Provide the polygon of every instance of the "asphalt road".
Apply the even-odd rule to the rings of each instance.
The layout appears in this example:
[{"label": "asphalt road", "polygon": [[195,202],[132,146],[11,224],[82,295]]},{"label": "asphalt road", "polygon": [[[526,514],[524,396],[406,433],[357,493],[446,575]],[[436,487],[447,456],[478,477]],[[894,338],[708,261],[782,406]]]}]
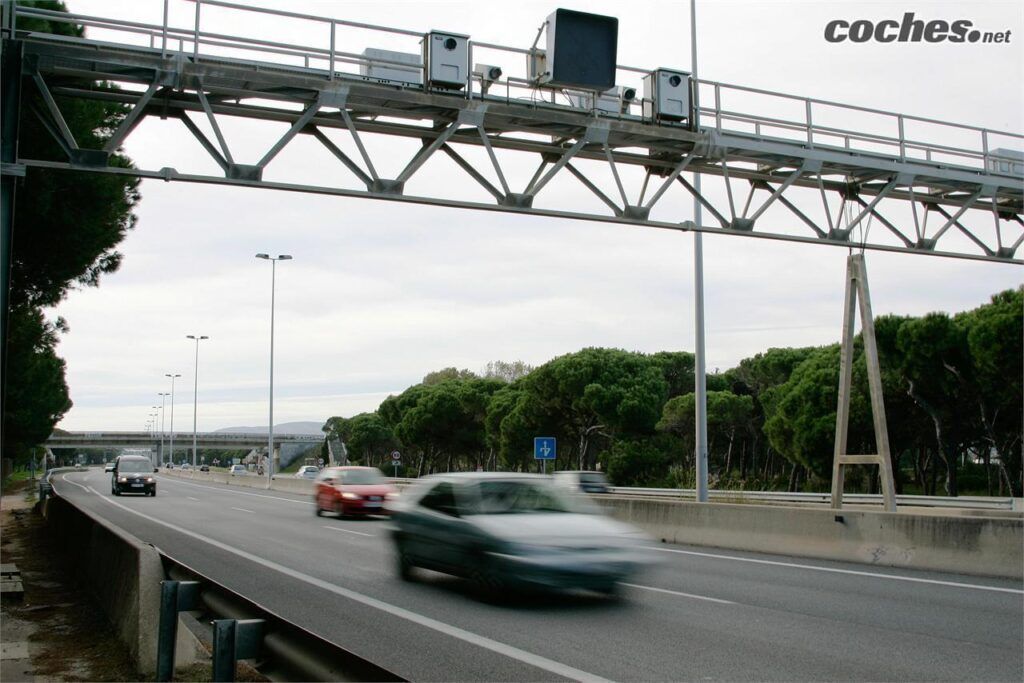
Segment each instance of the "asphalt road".
[{"label": "asphalt road", "polygon": [[618,600],[586,595],[529,599],[519,604],[492,605],[475,599],[461,581],[421,570],[415,583],[398,580],[384,520],[344,520],[316,516],[309,497],[196,483],[160,475],[157,498],[110,495],[109,475],[94,470],[56,475],[58,493],[271,610],[411,680],[535,681],[556,679],[786,681],[1024,681],[1024,585],[1014,581],[895,569],[652,542],[665,562],[626,587]]}]

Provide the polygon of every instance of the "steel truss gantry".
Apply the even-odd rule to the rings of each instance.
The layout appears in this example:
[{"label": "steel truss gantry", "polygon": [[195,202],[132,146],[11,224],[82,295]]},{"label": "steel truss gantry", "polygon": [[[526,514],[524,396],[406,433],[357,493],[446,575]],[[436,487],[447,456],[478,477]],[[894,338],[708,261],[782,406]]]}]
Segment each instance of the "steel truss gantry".
[{"label": "steel truss gantry", "polygon": [[[22,149],[16,163],[4,163],[4,174],[22,174],[25,167],[81,170],[174,181],[255,187],[733,235],[1024,264],[1018,253],[1024,238],[1021,162],[998,164],[1000,150],[989,150],[991,135],[1024,143],[1020,135],[955,125],[956,130],[979,132],[977,149],[917,141],[904,133],[909,121],[949,125],[895,114],[899,135],[888,137],[820,125],[812,119],[812,105],[838,107],[834,103],[777,95],[806,103],[806,118],[797,122],[724,109],[722,91],[765,92],[701,80],[700,129],[627,115],[606,115],[541,99],[514,99],[507,92],[526,81],[509,77],[505,96],[476,89],[471,78],[464,91],[437,91],[417,85],[384,82],[337,70],[342,51],[335,54],[334,29],[344,21],[331,19],[331,51],[234,37],[200,31],[198,2],[194,31],[64,14],[62,19],[102,28],[149,33],[151,46],[18,32],[22,72],[33,83],[45,105],[25,112],[39,119],[66,155],[65,161],[43,160]],[[223,172],[215,175],[173,168],[125,168],[109,164],[112,155],[147,116],[178,120]],[[313,137],[352,175],[349,187],[265,180],[264,170],[298,134]],[[101,150],[79,148],[60,111],[61,97],[121,102],[132,109]],[[485,189],[493,202],[409,194],[407,184],[438,154],[449,157],[465,174],[462,179]],[[269,140],[256,163],[241,163],[221,130],[226,116],[288,124],[284,135]],[[413,139],[422,143],[398,175],[382,177],[367,141],[376,135]],[[547,200],[557,174],[569,174],[587,189],[592,209],[552,208]],[[694,197],[715,221],[697,226],[663,201],[670,190]],[[260,52],[251,60],[203,53],[207,45],[233,45]],[[536,160],[535,171],[517,181],[506,158],[524,153]],[[717,190],[698,192],[683,171],[717,182]],[[302,66],[266,60],[306,49]],[[350,138],[349,154],[327,134],[330,130]],[[18,16],[53,16],[43,10],[17,8]],[[626,181],[627,172],[643,178],[638,191]],[[913,220],[891,218],[890,207],[905,214],[908,206]],[[205,0],[201,6],[244,7]],[[307,65],[330,59],[328,70]],[[7,42],[4,59],[13,57],[13,42]],[[483,149],[474,162],[466,150]],[[779,220],[781,206],[789,218]]]}]

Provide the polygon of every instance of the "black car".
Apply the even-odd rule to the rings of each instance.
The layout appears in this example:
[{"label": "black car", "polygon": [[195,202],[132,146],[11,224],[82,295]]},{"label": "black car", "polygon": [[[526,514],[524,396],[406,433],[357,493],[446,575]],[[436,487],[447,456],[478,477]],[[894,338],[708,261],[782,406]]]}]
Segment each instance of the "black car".
[{"label": "black car", "polygon": [[117,497],[123,493],[137,493],[154,496],[156,495],[156,482],[153,474],[156,470],[150,459],[142,456],[119,456],[115,461],[111,481],[111,493]]},{"label": "black car", "polygon": [[199,471],[204,472],[208,472],[210,471],[209,466],[208,466],[204,464],[199,467]]}]

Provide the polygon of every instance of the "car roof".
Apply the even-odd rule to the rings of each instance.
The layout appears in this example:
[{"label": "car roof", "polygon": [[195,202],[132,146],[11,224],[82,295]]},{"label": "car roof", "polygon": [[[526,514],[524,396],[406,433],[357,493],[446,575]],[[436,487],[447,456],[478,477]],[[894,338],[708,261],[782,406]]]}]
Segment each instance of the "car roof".
[{"label": "car roof", "polygon": [[604,474],[603,472],[596,470],[564,470],[560,471],[554,472],[554,474]]},{"label": "car roof", "polygon": [[151,459],[147,457],[143,456],[131,455],[121,455],[117,457],[117,460],[126,460],[147,461],[151,461]]},{"label": "car roof", "polygon": [[546,480],[547,476],[542,474],[515,472],[455,472],[451,473],[440,473],[421,478],[425,480],[437,480],[446,479],[458,481],[499,480],[521,479],[538,480]]}]

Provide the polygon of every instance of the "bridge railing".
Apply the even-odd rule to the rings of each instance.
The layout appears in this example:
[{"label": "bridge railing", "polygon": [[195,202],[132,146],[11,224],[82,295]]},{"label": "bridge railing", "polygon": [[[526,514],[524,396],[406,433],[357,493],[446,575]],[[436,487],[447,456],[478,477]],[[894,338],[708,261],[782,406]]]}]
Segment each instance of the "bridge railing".
[{"label": "bridge railing", "polygon": [[[405,88],[423,89],[423,84],[364,77],[359,71],[374,64],[423,71],[422,56],[415,63],[390,60],[382,55],[369,58],[358,50],[369,46],[419,55],[425,32],[263,7],[253,7],[223,0],[164,0],[162,17],[150,23],[17,6],[15,17],[44,19],[82,25],[113,37],[120,44],[158,51],[164,56],[189,57],[194,63],[203,59],[256,61],[280,69],[293,69],[335,80],[355,77]],[[693,85],[699,101],[699,118],[703,128],[814,148],[853,151],[906,162],[958,167],[1003,176],[1024,177],[1024,159],[1014,153],[1024,149],[1024,135],[832,101],[701,79]],[[644,121],[643,116],[631,113],[641,101],[623,102],[619,113],[598,109],[598,99],[587,93],[537,88],[529,67],[538,50],[469,40],[469,65],[482,55],[502,68],[503,76],[485,84],[480,74],[468,73],[463,90],[449,94],[471,99],[501,100],[538,107],[552,107],[590,111],[596,116]],[[633,87],[640,93],[640,77],[652,70],[619,64],[620,85]],[[203,29],[203,22],[231,16],[231,26],[247,28],[248,35],[228,34]],[[171,25],[172,18],[190,25]],[[308,35],[318,36],[309,45]],[[290,36],[302,36],[301,43]]]}]

